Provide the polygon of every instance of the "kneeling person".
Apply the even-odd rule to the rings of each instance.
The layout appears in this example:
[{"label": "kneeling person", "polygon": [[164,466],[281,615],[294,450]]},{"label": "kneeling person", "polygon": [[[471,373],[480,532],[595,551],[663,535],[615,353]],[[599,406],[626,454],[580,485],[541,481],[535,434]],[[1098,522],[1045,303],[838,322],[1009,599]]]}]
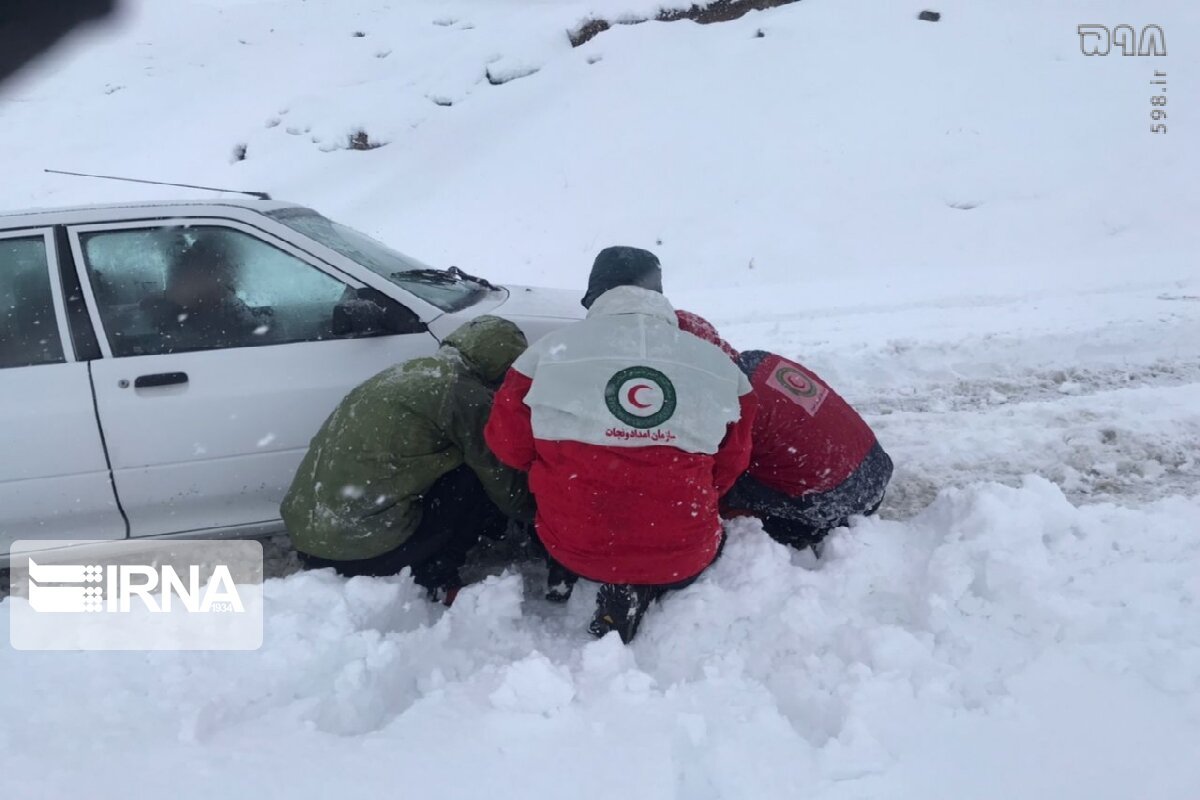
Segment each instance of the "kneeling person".
[{"label": "kneeling person", "polygon": [[626,643],[634,637],[646,608],[663,593],[689,584],[716,559],[723,537],[717,502],[748,464],[754,399],[747,380],[719,349],[679,330],[675,311],[661,292],[661,269],[655,255],[637,248],[618,247],[604,249],[596,260],[583,304],[589,309],[587,319],[546,335],[515,363],[499,392],[486,431],[489,444],[504,463],[528,472],[538,504],[536,534],[551,558],[552,591],[569,591],[571,573],[602,583],[590,631],[599,637],[614,629]]},{"label": "kneeling person", "polygon": [[531,521],[533,510],[524,475],[501,464],[488,449],[482,433],[492,405],[493,391],[528,343],[516,324],[496,317],[482,316],[451,333],[434,356],[415,359],[387,369],[354,389],[328,418],[312,442],[282,505],[282,516],[306,567],[332,567],[344,575],[389,575],[411,566],[414,579],[437,600],[450,601],[460,584],[458,571],[480,536],[502,536],[509,518]]},{"label": "kneeling person", "polygon": [[874,433],[857,412],[821,379],[801,365],[765,351],[746,351],[735,357],[740,368],[749,378],[759,404],[754,426],[750,467],[724,499],[723,508],[730,512],[745,511],[761,519],[765,531],[776,540],[796,547],[817,546],[831,529],[846,525],[850,516],[872,514],[879,507],[893,472],[893,462],[877,441]]}]

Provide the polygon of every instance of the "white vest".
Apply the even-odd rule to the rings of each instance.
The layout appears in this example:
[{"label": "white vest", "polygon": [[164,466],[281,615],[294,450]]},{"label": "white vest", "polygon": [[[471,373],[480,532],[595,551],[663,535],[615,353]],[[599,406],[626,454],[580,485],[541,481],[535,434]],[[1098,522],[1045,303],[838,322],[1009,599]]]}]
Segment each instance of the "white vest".
[{"label": "white vest", "polygon": [[674,309],[661,293],[625,285],[606,292],[595,301],[586,319],[551,333],[536,342],[514,364],[514,368],[533,380],[524,402],[530,407],[534,438],[621,447],[669,446],[691,453],[716,454],[730,424],[740,418],[740,397],[752,390],[746,378],[728,356],[717,347],[679,329]]}]

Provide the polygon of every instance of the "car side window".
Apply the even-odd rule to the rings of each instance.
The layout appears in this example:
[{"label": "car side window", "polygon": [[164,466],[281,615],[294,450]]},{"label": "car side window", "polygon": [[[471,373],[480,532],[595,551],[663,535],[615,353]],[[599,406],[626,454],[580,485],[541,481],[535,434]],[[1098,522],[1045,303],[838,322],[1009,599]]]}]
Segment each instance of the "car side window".
[{"label": "car side window", "polygon": [[65,360],[59,328],[55,314],[45,239],[38,235],[30,237],[0,239],[0,369],[44,364],[61,363]]},{"label": "car side window", "polygon": [[354,295],[352,287],[253,235],[220,226],[184,226],[90,232],[79,235],[84,261],[102,321],[114,356],[148,355],[225,348],[259,346],[339,338],[333,327],[334,308]]}]

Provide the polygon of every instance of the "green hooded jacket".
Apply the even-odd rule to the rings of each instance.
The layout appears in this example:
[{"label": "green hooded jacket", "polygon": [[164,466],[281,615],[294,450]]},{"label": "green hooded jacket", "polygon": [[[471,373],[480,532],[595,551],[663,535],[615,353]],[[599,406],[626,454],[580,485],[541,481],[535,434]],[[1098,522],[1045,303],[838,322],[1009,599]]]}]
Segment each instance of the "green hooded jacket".
[{"label": "green hooded jacket", "polygon": [[454,331],[434,356],[414,359],[385,370],[352,390],[316,433],[280,509],[296,550],[329,560],[357,560],[378,556],[403,544],[416,530],[422,519],[422,495],[444,474],[464,464],[475,472],[491,500],[509,517],[529,521],[534,513],[524,474],[500,464],[483,439],[494,391],[517,356],[528,347],[524,335],[514,323],[492,316],[481,316]]}]

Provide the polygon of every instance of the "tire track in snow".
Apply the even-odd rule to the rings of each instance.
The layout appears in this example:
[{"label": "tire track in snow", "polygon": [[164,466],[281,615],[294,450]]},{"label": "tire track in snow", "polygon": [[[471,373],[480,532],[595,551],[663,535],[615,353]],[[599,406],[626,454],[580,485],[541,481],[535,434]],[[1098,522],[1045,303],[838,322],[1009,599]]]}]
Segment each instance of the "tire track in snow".
[{"label": "tire track in snow", "polygon": [[1018,376],[987,379],[963,378],[953,383],[922,388],[920,393],[879,395],[860,400],[855,407],[865,415],[883,415],[900,412],[937,413],[986,409],[1008,404],[1043,403],[1057,403],[1068,397],[1089,396],[1104,392],[1131,388],[1154,387],[1175,387],[1200,382],[1200,362],[1178,364],[1159,361],[1151,364],[1135,366],[1128,369],[1097,369],[1085,367],[1072,367],[1048,370],[1033,370]]},{"label": "tire track in snow", "polygon": [[1200,493],[1200,304],[1178,302],[1154,289],[1129,292],[1106,292],[983,303],[979,301],[891,308],[847,309],[837,313],[807,313],[720,327],[738,347],[764,347],[798,359],[820,373],[869,420],[898,466],[882,514],[907,519],[929,504],[941,488],[988,481],[1016,484],[1024,474],[1038,474],[1058,484],[1073,502],[1142,502],[1173,494]]},{"label": "tire track in snow", "polygon": [[1014,486],[1024,474],[1038,474],[1059,485],[1073,502],[1144,502],[1171,495],[1195,495],[1200,489],[1200,381],[1178,385],[1109,390],[1051,401],[1038,399],[986,407],[969,406],[949,412],[905,411],[867,417],[897,462],[897,471],[882,513],[892,517],[909,517],[929,504],[941,488],[992,480]]}]

